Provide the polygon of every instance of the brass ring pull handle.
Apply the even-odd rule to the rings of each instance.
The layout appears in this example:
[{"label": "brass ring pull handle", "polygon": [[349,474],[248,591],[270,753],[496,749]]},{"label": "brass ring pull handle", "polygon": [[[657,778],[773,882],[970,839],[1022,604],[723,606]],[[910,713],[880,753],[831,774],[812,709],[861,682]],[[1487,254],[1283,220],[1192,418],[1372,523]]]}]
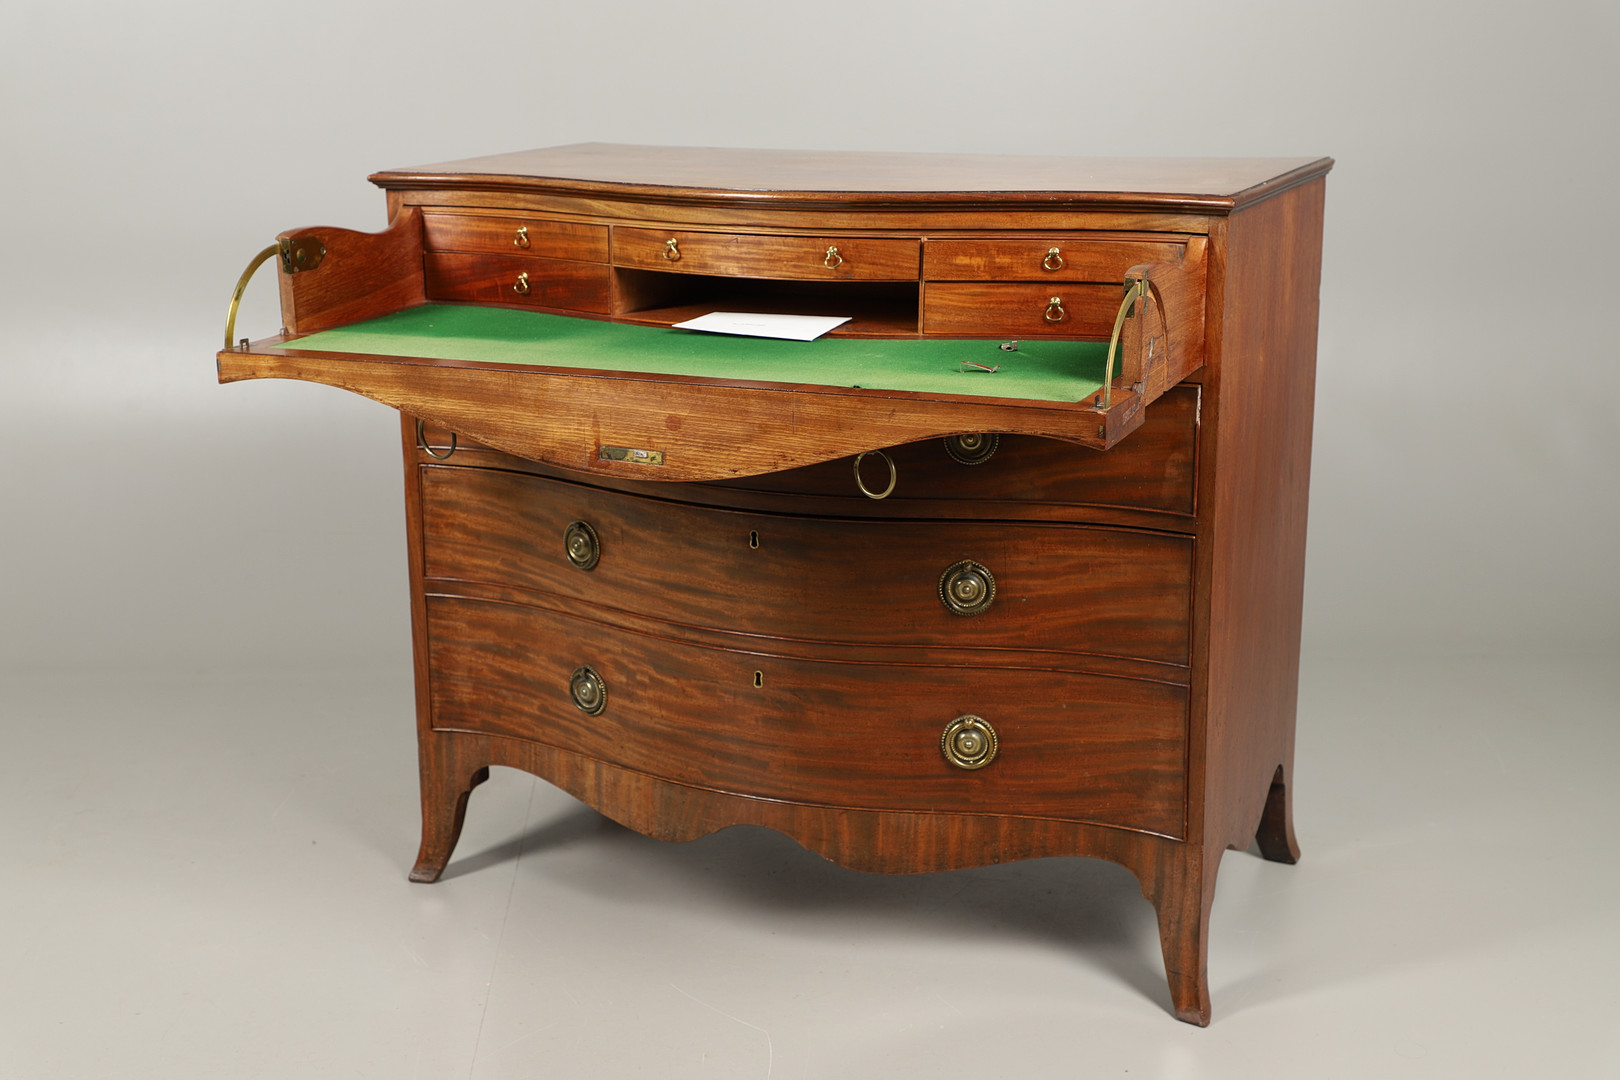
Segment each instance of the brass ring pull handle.
[{"label": "brass ring pull handle", "polygon": [[528,233],[528,227],[525,225],[516,227],[513,242],[514,246],[524,249],[530,248],[531,242]]},{"label": "brass ring pull handle", "polygon": [[440,460],[446,460],[454,454],[457,448],[457,438],[455,432],[450,432],[450,442],[448,451],[442,455],[435,453],[427,441],[425,434],[425,421],[417,418],[416,425],[416,437],[418,446],[431,457]]},{"label": "brass ring pull handle", "polygon": [[941,737],[941,750],[947,761],[952,765],[965,770],[978,770],[993,762],[999,748],[997,735],[993,727],[981,717],[969,714],[956,718],[945,727]]},{"label": "brass ring pull handle", "polygon": [[513,285],[514,292],[521,296],[526,296],[530,294],[531,290],[529,282],[529,277],[527,272],[520,272],[517,277]]},{"label": "brass ring pull handle", "polygon": [[1118,344],[1125,319],[1130,316],[1133,306],[1138,298],[1146,297],[1150,291],[1148,283],[1145,278],[1128,281],[1125,293],[1115,319],[1106,360],[1103,386],[1095,401],[1104,411],[1110,407],[1113,374]]},{"label": "brass ring pull handle", "polygon": [[[894,491],[897,481],[897,470],[891,458],[882,449],[859,453],[854,460],[854,475],[856,484],[861,493],[870,499],[879,500],[886,498]],[[880,492],[874,492],[865,485],[860,470],[862,460],[870,454],[875,455],[882,458],[889,468],[889,478],[888,485]]]},{"label": "brass ring pull handle", "polygon": [[593,527],[585,521],[577,520],[570,523],[565,529],[563,538],[565,551],[569,562],[578,569],[589,571],[598,564],[601,552],[599,537]]},{"label": "brass ring pull handle", "polygon": [[224,347],[227,351],[233,348],[234,331],[239,305],[248,283],[259,268],[267,261],[281,251],[281,245],[279,241],[258,253],[243,272],[236,285],[230,301],[224,335]]},{"label": "brass ring pull handle", "polygon": [[1050,299],[1044,314],[1045,321],[1049,323],[1062,323],[1066,317],[1066,311],[1063,305],[1061,297],[1053,295]]},{"label": "brass ring pull handle", "polygon": [[999,445],[999,436],[994,433],[967,433],[948,437],[943,440],[946,453],[955,461],[964,465],[977,465],[988,461],[995,453]]},{"label": "brass ring pull handle", "polygon": [[988,610],[996,597],[996,583],[993,575],[987,567],[975,560],[962,560],[943,570],[939,580],[938,593],[942,604],[950,613],[961,616],[977,616]]},{"label": "brass ring pull handle", "polygon": [[569,691],[574,704],[587,715],[598,715],[604,711],[607,701],[607,689],[604,681],[599,673],[589,666],[580,666],[574,670],[570,678]]},{"label": "brass ring pull handle", "polygon": [[844,260],[836,246],[829,246],[824,257],[824,266],[829,269],[836,269],[844,264]]},{"label": "brass ring pull handle", "polygon": [[681,257],[681,253],[678,247],[678,238],[672,238],[666,241],[665,248],[663,252],[663,258],[669,261],[679,261]]},{"label": "brass ring pull handle", "polygon": [[1054,272],[1063,269],[1065,262],[1061,255],[1059,247],[1052,247],[1047,252],[1041,263],[1043,269]]}]

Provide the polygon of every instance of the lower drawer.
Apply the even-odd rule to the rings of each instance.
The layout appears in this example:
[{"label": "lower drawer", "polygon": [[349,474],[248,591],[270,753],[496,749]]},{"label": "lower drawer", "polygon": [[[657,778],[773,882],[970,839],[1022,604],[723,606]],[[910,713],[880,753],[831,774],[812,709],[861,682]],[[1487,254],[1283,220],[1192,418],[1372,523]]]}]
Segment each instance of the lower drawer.
[{"label": "lower drawer", "polygon": [[530,306],[540,308],[607,314],[611,307],[611,271],[605,264],[509,255],[434,253],[424,255],[425,290],[427,299]]},{"label": "lower drawer", "polygon": [[[1185,687],[1140,680],[1015,668],[934,667],[804,660],[696,646],[521,605],[434,595],[427,602],[432,722],[436,729],[471,731],[537,741],[672,781],[750,796],[861,809],[1003,814],[1075,820],[1180,836],[1184,822],[1187,694]],[[987,765],[970,771],[947,762],[940,743],[948,723],[967,714],[980,717],[995,729],[998,753]],[[601,712],[588,715],[571,696],[571,679],[582,666],[596,672],[606,690]]]}]

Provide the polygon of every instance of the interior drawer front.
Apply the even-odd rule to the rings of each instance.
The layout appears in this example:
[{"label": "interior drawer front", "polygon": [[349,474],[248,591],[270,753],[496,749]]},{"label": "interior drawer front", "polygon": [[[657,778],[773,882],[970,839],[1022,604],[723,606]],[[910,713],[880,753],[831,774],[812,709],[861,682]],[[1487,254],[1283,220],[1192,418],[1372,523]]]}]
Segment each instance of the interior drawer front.
[{"label": "interior drawer front", "polygon": [[612,261],[616,266],[671,272],[771,279],[823,280],[916,281],[920,266],[919,240],[908,238],[744,234],[614,227]]},{"label": "interior drawer front", "polygon": [[[903,513],[907,503],[936,501],[1082,505],[1148,510],[1190,516],[1195,512],[1196,456],[1200,387],[1190,384],[1174,387],[1147,408],[1143,425],[1112,450],[1098,451],[1061,441],[1024,436],[998,436],[990,458],[967,465],[950,456],[944,440],[927,440],[885,450],[896,466],[896,488],[881,506],[882,511]],[[848,513],[868,513],[874,509],[855,487],[851,457],[807,467],[723,482],[729,488],[849,498]],[[882,484],[886,471],[880,461],[870,456],[861,465],[868,485]]]},{"label": "interior drawer front", "polygon": [[1094,239],[1020,238],[1012,239],[956,239],[930,240],[924,243],[924,278],[931,281],[985,281],[1122,282],[1129,267],[1145,263],[1179,261],[1185,247],[1181,243]]},{"label": "interior drawer front", "polygon": [[425,287],[427,299],[525,305],[539,308],[607,314],[611,305],[611,272],[606,265],[522,256],[430,253],[424,256]]},{"label": "interior drawer front", "polygon": [[[430,595],[427,606],[433,726],[440,729],[467,730],[534,740],[677,782],[771,799],[867,809],[1047,816],[1181,836],[1184,822],[1187,688],[1141,680],[1024,669],[938,668],[800,660],[694,646],[513,604]],[[940,745],[946,724],[965,714],[980,716],[995,729],[998,753],[982,769],[966,770],[947,762]],[[600,714],[588,715],[570,697],[571,675],[580,666],[592,667],[607,690]]]},{"label": "interior drawer front", "polygon": [[923,310],[923,333],[956,336],[976,336],[1108,338],[1123,295],[1121,284],[1045,284],[930,282],[925,286]]},{"label": "interior drawer front", "polygon": [[[473,581],[564,596],[674,623],[801,641],[954,647],[964,649],[1037,649],[1187,665],[1193,542],[1190,538],[1104,527],[841,520],[760,514],[673,503],[494,469],[424,467],[425,565],[428,577]],[[953,614],[941,599],[942,577],[962,559],[980,563],[994,576],[995,598],[980,614]],[[597,538],[600,558],[589,570],[570,563],[563,538],[574,521],[586,522]],[[1184,666],[1166,676],[1185,679]]]},{"label": "interior drawer front", "polygon": [[519,216],[507,217],[434,213],[423,213],[424,245],[430,251],[521,255],[604,263],[608,260],[608,230],[606,226]]}]

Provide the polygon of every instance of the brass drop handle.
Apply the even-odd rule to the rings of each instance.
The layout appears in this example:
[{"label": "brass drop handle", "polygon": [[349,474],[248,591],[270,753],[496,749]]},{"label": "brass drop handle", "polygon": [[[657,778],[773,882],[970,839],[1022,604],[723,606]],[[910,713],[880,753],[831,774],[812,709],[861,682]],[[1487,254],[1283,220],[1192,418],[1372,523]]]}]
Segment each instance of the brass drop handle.
[{"label": "brass drop handle", "polygon": [[960,616],[976,616],[988,610],[996,597],[996,582],[990,570],[979,562],[969,559],[960,561],[947,568],[940,576],[938,587],[939,598],[947,611]]},{"label": "brass drop handle", "polygon": [[525,225],[516,228],[513,241],[514,246],[524,249],[530,248],[531,244],[528,234],[528,227]]},{"label": "brass drop handle", "polygon": [[418,446],[431,457],[440,460],[446,460],[454,454],[457,448],[457,437],[454,431],[450,432],[449,449],[443,454],[436,453],[428,442],[425,431],[425,420],[418,418],[416,422],[416,438]]},{"label": "brass drop handle", "polygon": [[1066,312],[1060,296],[1052,296],[1044,313],[1045,320],[1050,323],[1059,323],[1065,320]]},{"label": "brass drop handle", "polygon": [[583,520],[575,520],[566,526],[563,536],[565,553],[570,563],[578,569],[589,571],[596,566],[600,559],[601,549],[599,538],[593,527]]},{"label": "brass drop handle", "polygon": [[663,252],[663,258],[669,261],[679,261],[681,257],[681,253],[678,247],[678,238],[671,238],[666,241],[665,248]]},{"label": "brass drop handle", "polygon": [[598,715],[605,710],[607,699],[607,689],[601,675],[590,666],[580,666],[573,671],[569,683],[570,695],[575,705],[587,715]]},{"label": "brass drop handle", "polygon": [[519,272],[513,286],[514,292],[522,296],[530,295],[531,289],[529,282],[529,277],[527,272]]},{"label": "brass drop handle", "polygon": [[1066,265],[1058,247],[1052,247],[1047,252],[1041,263],[1043,269],[1054,272],[1062,269]]},{"label": "brass drop handle", "polygon": [[836,246],[829,246],[824,257],[824,266],[829,269],[836,269],[844,264],[844,260]]},{"label": "brass drop handle", "polygon": [[941,737],[941,750],[948,763],[964,770],[975,770],[985,767],[993,761],[999,749],[997,733],[985,719],[975,715],[967,714],[954,719],[945,728]]},{"label": "brass drop handle", "polygon": [[[857,487],[862,494],[873,500],[880,500],[889,496],[895,489],[897,482],[897,469],[892,459],[882,449],[860,453],[854,460],[854,476]],[[866,486],[861,474],[861,463],[868,454],[878,456],[888,465],[889,479],[887,486],[880,492],[874,491]]]}]

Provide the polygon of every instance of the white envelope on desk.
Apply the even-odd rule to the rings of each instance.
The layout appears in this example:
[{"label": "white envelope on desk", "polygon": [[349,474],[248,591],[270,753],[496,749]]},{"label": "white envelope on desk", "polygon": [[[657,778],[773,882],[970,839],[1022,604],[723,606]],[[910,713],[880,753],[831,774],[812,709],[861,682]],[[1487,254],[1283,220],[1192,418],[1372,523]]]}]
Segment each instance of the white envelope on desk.
[{"label": "white envelope on desk", "polygon": [[715,312],[672,325],[677,328],[714,333],[805,341],[814,340],[847,321],[852,317],[723,312]]}]

